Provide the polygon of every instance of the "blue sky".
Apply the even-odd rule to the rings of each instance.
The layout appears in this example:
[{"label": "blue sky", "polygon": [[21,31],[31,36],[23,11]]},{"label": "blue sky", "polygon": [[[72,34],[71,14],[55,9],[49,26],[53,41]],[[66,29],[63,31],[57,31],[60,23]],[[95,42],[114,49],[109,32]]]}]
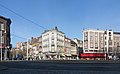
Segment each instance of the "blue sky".
[{"label": "blue sky", "polygon": [[[88,29],[86,28],[93,29],[103,29],[101,30],[112,29],[113,31],[117,31],[120,32],[120,0],[0,0],[0,4],[2,4],[8,8],[21,15],[33,21],[38,24],[47,28],[50,29],[56,26],[62,31],[66,34],[65,35],[69,37],[70,38],[77,38],[82,39],[82,33],[83,29]],[[12,20],[11,29],[11,33],[25,38],[35,37],[40,36],[44,29],[41,28],[25,20],[11,12],[4,8],[0,6],[0,15],[10,18]],[[14,47],[15,45],[15,43],[18,42],[27,41],[23,39],[22,39],[12,36],[12,43]]]}]

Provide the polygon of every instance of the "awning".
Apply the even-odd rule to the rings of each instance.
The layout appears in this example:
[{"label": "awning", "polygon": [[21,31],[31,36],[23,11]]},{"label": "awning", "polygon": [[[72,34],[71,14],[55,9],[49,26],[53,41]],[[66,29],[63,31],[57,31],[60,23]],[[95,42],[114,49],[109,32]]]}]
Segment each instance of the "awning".
[{"label": "awning", "polygon": [[58,55],[58,53],[48,53],[45,55]]},{"label": "awning", "polygon": [[64,54],[69,57],[70,56],[72,55],[70,54]]},{"label": "awning", "polygon": [[105,58],[106,56],[106,54],[104,53],[84,53],[80,54],[80,57],[83,58]]}]

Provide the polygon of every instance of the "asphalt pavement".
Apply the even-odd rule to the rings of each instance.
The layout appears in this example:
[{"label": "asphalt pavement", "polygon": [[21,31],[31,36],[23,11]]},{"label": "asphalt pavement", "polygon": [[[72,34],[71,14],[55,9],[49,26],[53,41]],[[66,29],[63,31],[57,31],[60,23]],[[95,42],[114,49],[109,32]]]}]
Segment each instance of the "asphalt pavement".
[{"label": "asphalt pavement", "polygon": [[120,74],[120,64],[119,62],[115,63],[116,62],[111,63],[113,62],[108,63],[104,62],[105,63],[101,62],[103,63],[97,62],[96,63],[94,62],[92,63],[91,61],[87,61],[86,64],[84,61],[80,62],[81,61],[51,61],[45,60],[47,61],[14,61],[4,62],[0,62],[0,74]]}]

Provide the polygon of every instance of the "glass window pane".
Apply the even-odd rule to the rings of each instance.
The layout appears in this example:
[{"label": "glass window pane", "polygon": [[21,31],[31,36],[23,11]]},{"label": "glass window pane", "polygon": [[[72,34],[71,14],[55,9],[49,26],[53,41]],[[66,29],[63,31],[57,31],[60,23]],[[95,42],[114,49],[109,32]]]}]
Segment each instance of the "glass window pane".
[{"label": "glass window pane", "polygon": [[4,24],[0,23],[0,30],[4,30]]},{"label": "glass window pane", "polygon": [[4,24],[1,24],[1,29],[4,30]]},{"label": "glass window pane", "polygon": [[0,31],[0,42],[1,44],[1,40],[2,38],[2,43],[4,43],[4,39],[2,35],[1,37],[1,32],[3,31]]}]

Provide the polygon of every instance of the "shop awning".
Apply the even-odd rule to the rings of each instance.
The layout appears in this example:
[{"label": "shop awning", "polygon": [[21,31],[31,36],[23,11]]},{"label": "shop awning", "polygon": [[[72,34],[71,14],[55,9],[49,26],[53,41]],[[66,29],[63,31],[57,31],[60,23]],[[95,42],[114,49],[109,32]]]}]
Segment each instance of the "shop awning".
[{"label": "shop awning", "polygon": [[80,54],[80,57],[83,58],[105,58],[106,56],[106,54],[104,53],[84,53]]}]

